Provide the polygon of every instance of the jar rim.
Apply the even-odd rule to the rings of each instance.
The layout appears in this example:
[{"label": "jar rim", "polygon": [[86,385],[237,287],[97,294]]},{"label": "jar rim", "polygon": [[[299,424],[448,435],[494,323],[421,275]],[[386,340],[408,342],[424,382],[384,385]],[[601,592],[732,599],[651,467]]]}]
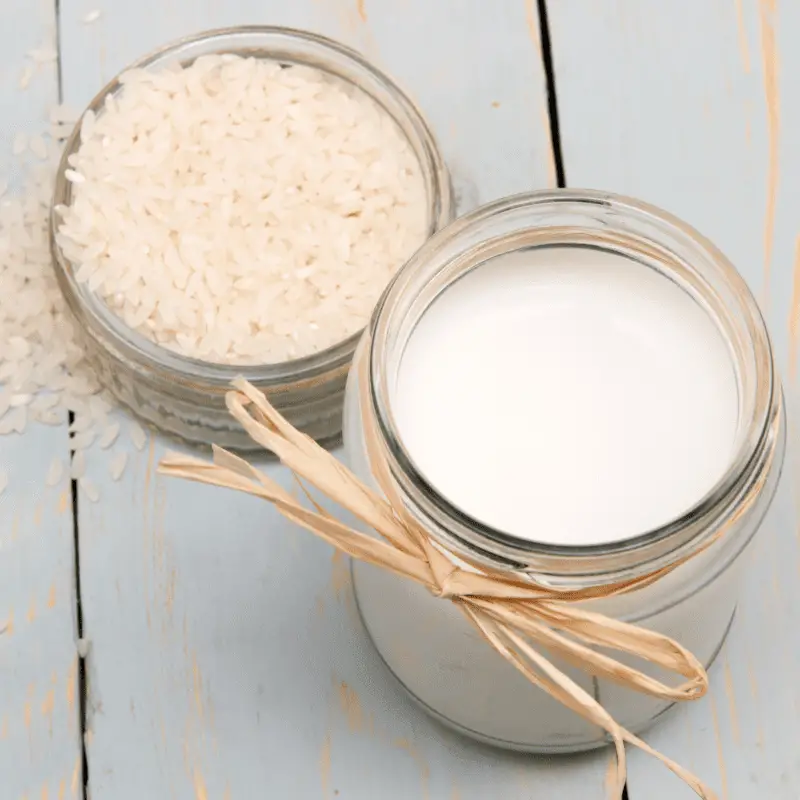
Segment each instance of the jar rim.
[{"label": "jar rim", "polygon": [[[371,405],[393,477],[426,522],[434,522],[434,537],[446,546],[487,564],[552,576],[610,574],[659,562],[665,565],[700,545],[729,511],[742,489],[753,481],[777,447],[782,410],[782,398],[769,335],[761,311],[743,278],[719,249],[687,223],[654,206],[635,199],[598,190],[562,189],[527,192],[492,202],[459,219],[428,240],[395,276],[372,317],[367,368],[369,386],[365,396]],[[552,544],[518,537],[473,518],[437,491],[418,467],[402,440],[392,412],[386,356],[393,346],[393,326],[398,326],[402,296],[412,292],[411,283],[438,256],[440,268],[432,280],[444,281],[443,271],[461,257],[470,269],[487,260],[475,254],[486,241],[477,236],[477,228],[492,218],[537,211],[544,217],[554,215],[571,204],[585,212],[625,221],[648,221],[670,235],[675,235],[709,260],[740,305],[757,373],[752,389],[752,412],[744,424],[744,432],[724,474],[704,496],[678,517],[658,527],[621,540],[594,544]],[[416,322],[439,293],[415,306]],[[519,228],[529,231],[549,228],[542,221]],[[571,241],[553,242],[568,247]]]},{"label": "jar rim", "polygon": [[[350,83],[365,92],[395,120],[420,162],[428,196],[428,237],[445,225],[454,217],[454,204],[448,171],[435,136],[420,108],[392,78],[355,50],[332,39],[307,31],[282,26],[248,25],[208,30],[175,40],[146,54],[124,68],[98,92],[85,109],[66,143],[57,170],[49,223],[50,250],[56,276],[69,307],[104,349],[112,349],[147,372],[156,373],[167,371],[178,382],[194,385],[201,379],[209,391],[222,395],[228,390],[233,379],[242,376],[261,388],[292,389],[313,384],[333,373],[346,371],[363,331],[358,331],[334,345],[306,356],[272,363],[246,364],[226,364],[185,356],[161,346],[128,326],[93,292],[76,280],[72,264],[64,255],[57,241],[58,221],[56,207],[69,204],[71,187],[65,176],[69,157],[79,148],[81,120],[86,112],[101,109],[106,97],[121,90],[120,76],[133,69],[144,69],[179,58],[188,63],[204,53],[192,54],[195,48],[218,44],[217,53],[246,53],[312,66]],[[390,98],[395,110],[388,109],[380,95]]]}]

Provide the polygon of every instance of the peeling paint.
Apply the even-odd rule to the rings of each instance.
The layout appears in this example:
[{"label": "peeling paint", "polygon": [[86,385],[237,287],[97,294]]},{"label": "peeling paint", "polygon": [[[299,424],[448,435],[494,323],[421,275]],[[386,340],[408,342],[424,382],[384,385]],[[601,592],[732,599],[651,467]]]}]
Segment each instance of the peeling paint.
[{"label": "peeling paint", "polygon": [[30,732],[32,721],[32,700],[35,693],[35,683],[29,683],[27,690],[27,694],[23,712],[24,718],[24,727]]},{"label": "peeling paint", "polygon": [[393,745],[397,748],[407,753],[413,759],[420,771],[421,785],[421,791],[423,800],[429,800],[430,796],[429,786],[430,780],[430,768],[426,760],[412,742],[404,738],[394,740]]},{"label": "peeling paint", "polygon": [[[75,697],[77,678],[78,661],[76,657],[72,662],[66,680],[66,698],[67,706],[70,712],[75,712]],[[74,720],[74,713],[69,716]]]},{"label": "peeling paint", "polygon": [[735,695],[735,686],[729,662],[726,657],[723,666],[725,688],[729,709],[731,730],[734,741],[737,745],[740,741],[740,730]]},{"label": "peeling paint", "polygon": [[196,712],[199,720],[202,724],[204,717],[204,709],[202,693],[203,691],[203,680],[195,652],[192,655],[192,678],[193,694]]},{"label": "peeling paint", "polygon": [[176,583],[177,577],[175,569],[172,569],[169,576],[166,587],[165,602],[165,610],[167,615],[171,617],[173,612],[176,588]]},{"label": "peeling paint", "polygon": [[203,775],[201,774],[199,770],[195,770],[194,774],[194,778],[195,800],[208,800],[208,795]]},{"label": "peeling paint", "polygon": [[713,695],[710,698],[710,704],[713,727],[716,746],[720,778],[721,800],[727,800],[728,796],[728,785],[726,769],[724,758],[724,751],[716,705]]},{"label": "peeling paint", "polygon": [[53,716],[55,700],[55,691],[51,688],[47,693],[42,703],[41,710],[42,716],[48,721],[48,729],[50,737],[52,738],[53,726]]},{"label": "peeling paint", "polygon": [[800,234],[795,239],[795,247],[793,269],[792,290],[788,323],[789,356],[788,373],[789,381],[793,383],[796,379],[797,368],[798,348],[800,341]]},{"label": "peeling paint", "polygon": [[756,676],[753,670],[752,665],[748,662],[747,666],[748,680],[753,701],[756,717],[756,744],[759,749],[763,749],[764,741],[763,729],[758,711],[760,707],[759,691]]},{"label": "peeling paint", "polygon": [[349,686],[346,682],[342,681],[338,687],[341,711],[345,714],[348,722],[348,726],[352,732],[360,731],[363,727],[364,718],[360,700],[356,691]]},{"label": "peeling paint", "polygon": [[780,126],[778,76],[778,57],[775,39],[776,0],[759,0],[759,15],[765,102],[767,111],[768,147],[767,193],[764,226],[764,277],[763,298],[764,302],[768,307],[769,299],[770,277],[774,239],[775,215],[779,174],[779,136]]},{"label": "peeling paint", "polygon": [[540,62],[543,61],[542,56],[538,14],[536,7],[536,0],[525,0],[525,18],[530,40],[534,45]]},{"label": "peeling paint", "polygon": [[330,784],[331,780],[331,737],[330,732],[327,732],[323,741],[319,761],[320,776],[323,798],[331,798]]},{"label": "peeling paint", "polygon": [[28,623],[32,623],[35,621],[37,614],[36,605],[36,601],[35,597],[32,597],[28,610],[26,614],[26,620]]},{"label": "peeling paint", "polygon": [[744,72],[748,75],[751,71],[751,62],[746,28],[744,20],[743,5],[742,0],[735,0],[736,16],[739,46]]},{"label": "peeling paint", "polygon": [[79,755],[76,759],[71,779],[70,789],[72,797],[77,797],[78,786],[81,773],[81,756]]}]

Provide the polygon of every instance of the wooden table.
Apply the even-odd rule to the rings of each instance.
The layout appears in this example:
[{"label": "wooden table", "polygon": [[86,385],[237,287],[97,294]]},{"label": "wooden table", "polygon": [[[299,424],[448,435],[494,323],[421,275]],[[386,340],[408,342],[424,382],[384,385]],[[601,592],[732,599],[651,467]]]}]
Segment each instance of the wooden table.
[{"label": "wooden table", "polygon": [[[325,799],[515,800],[605,799],[609,752],[574,758],[541,759],[494,752],[446,733],[410,704],[384,671],[355,614],[347,566],[324,545],[283,523],[266,504],[224,492],[162,479],[154,471],[166,444],[154,434],[141,453],[125,438],[131,461],[120,483],[109,478],[107,453],[92,451],[88,470],[101,495],[96,503],[64,481],[45,490],[45,474],[54,455],[68,456],[67,424],[0,439],[0,466],[14,471],[14,480],[0,500],[0,619],[8,626],[0,641],[0,799],[182,800]],[[542,2],[519,0],[140,0],[0,0],[0,162],[19,182],[10,145],[15,132],[44,129],[48,109],[61,98],[78,109],[122,66],[157,45],[200,29],[245,23],[270,23],[313,29],[355,46],[395,76],[417,99],[433,124],[454,175],[461,211],[505,194],[558,184],[602,188],[639,196],[686,218],[729,253],[760,299],[770,324],[791,405],[796,371],[800,301],[800,150],[795,145],[800,135],[800,5],[772,0],[570,0],[547,0],[549,37],[543,36]],[[753,554],[735,628],[711,673],[712,690],[704,701],[680,708],[650,733],[647,740],[700,774],[730,800],[796,800],[800,795],[800,646],[800,556],[789,468],[779,502],[780,529]],[[631,800],[680,800],[694,795],[657,763],[632,751],[628,789]],[[27,52],[51,43],[59,60],[43,63],[26,90],[19,87]],[[96,8],[103,14],[91,25],[84,20]]]}]

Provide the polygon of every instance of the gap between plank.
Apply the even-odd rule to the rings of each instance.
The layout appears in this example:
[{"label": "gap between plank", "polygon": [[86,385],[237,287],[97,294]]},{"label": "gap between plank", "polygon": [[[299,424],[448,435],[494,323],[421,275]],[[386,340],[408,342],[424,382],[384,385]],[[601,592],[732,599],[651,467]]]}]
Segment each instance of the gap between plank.
[{"label": "gap between plank", "polygon": [[[78,645],[84,638],[84,629],[81,588],[79,521],[79,499],[78,482],[70,477],[73,529],[75,608],[76,632],[76,656],[78,660],[78,706],[82,779],[81,796],[82,800],[89,800],[89,776],[86,744],[87,724],[87,673],[86,656],[81,654],[82,650]],[[57,95],[59,104],[64,103],[61,45],[61,0],[54,0],[57,85]],[[73,453],[68,434],[68,463],[70,467]],[[74,423],[75,417],[73,412],[68,412],[68,425]]]},{"label": "gap between plank", "polygon": [[555,166],[557,187],[566,188],[566,176],[562,152],[559,124],[556,84],[546,0],[537,0],[540,38],[542,58],[546,81],[551,147]]}]

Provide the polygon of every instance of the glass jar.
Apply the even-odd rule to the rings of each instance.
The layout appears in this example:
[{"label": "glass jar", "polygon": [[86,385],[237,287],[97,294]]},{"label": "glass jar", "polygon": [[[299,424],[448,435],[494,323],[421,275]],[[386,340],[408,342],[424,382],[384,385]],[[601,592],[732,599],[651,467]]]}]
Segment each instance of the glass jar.
[{"label": "glass jar", "polygon": [[[526,194],[498,201],[454,222],[427,242],[405,266],[384,295],[355,359],[366,358],[365,370],[352,370],[346,398],[344,440],[351,469],[374,487],[366,454],[362,412],[372,415],[404,504],[452,557],[548,585],[580,589],[649,574],[703,547],[724,524],[731,527],[711,546],[645,589],[585,605],[596,611],[668,635],[690,650],[705,666],[711,663],[722,645],[734,615],[743,550],[765,523],[781,471],[785,444],[785,423],[781,388],[764,322],[750,291],[729,261],[709,242],[680,220],[637,201],[600,192],[566,190]],[[418,320],[437,296],[466,273],[495,255],[550,245],[594,247],[624,256],[657,271],[689,292],[713,320],[729,346],[739,386],[739,413],[734,455],[723,477],[693,508],[671,523],[619,542],[586,546],[550,545],[520,539],[476,521],[454,506],[421,476],[399,436],[392,412],[392,389],[405,345]],[[602,746],[606,735],[535,687],[492,649],[453,604],[435,597],[418,585],[358,561],[352,565],[355,591],[363,622],[384,662],[414,700],[441,721],[471,737],[502,747],[534,752],[571,752]],[[617,722],[634,731],[642,731],[670,706],[668,701],[637,693],[592,676],[553,657],[555,664],[602,704]],[[645,661],[614,652],[612,656],[664,681],[670,679]],[[756,501],[743,511],[742,496],[750,490]],[[498,387],[497,406],[502,413],[503,395]],[[370,381],[363,393],[359,373]]]},{"label": "glass jar", "polygon": [[[55,239],[58,220],[51,212],[51,251],[58,281],[78,325],[86,351],[102,383],[123,403],[138,415],[163,430],[191,441],[208,442],[247,451],[258,447],[229,415],[224,400],[232,380],[241,375],[267,395],[274,406],[296,427],[321,442],[332,444],[340,438],[343,400],[347,374],[360,332],[329,348],[306,357],[280,363],[248,366],[218,364],[186,357],[163,348],[128,327],[106,304],[75,279],[72,264],[65,258]],[[354,51],[338,43],[312,33],[277,27],[251,26],[205,32],[174,43],[146,56],[126,69],[160,69],[174,63],[189,64],[203,55],[228,53],[314,67],[350,83],[369,95],[395,120],[419,160],[427,191],[429,235],[447,224],[455,216],[449,175],[434,136],[420,111],[393,80]],[[65,177],[69,157],[80,145],[80,121],[65,147],[56,178],[53,207],[70,204],[72,185]],[[86,110],[101,111],[106,97],[122,89],[117,76],[92,101]]]}]

